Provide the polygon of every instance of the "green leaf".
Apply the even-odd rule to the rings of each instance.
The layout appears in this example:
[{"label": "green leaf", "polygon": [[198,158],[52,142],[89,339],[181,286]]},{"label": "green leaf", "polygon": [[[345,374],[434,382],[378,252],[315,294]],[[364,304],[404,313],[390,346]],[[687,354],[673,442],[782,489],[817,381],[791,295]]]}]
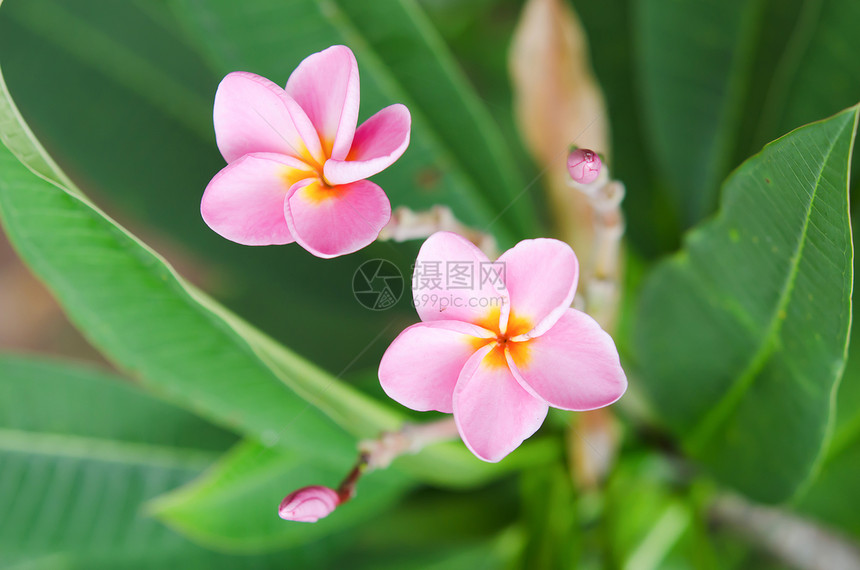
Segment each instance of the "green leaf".
[{"label": "green leaf", "polygon": [[[747,151],[780,134],[849,106],[855,102],[860,91],[860,72],[853,63],[855,53],[860,52],[860,40],[854,24],[860,17],[860,4],[847,0],[807,0],[795,11],[796,22],[784,46],[776,46],[780,57],[772,63],[773,74],[770,83],[759,90],[765,95],[762,109],[753,108],[748,115],[753,118],[748,122],[756,128],[750,133],[741,132],[738,139],[740,152]],[[860,161],[852,166],[853,189],[860,174]],[[768,23],[773,22],[773,18],[767,16]],[[779,8],[783,3],[775,2]]]},{"label": "green leaf", "polygon": [[[36,273],[49,285],[72,320],[96,346],[121,367],[133,373],[150,388],[219,423],[261,436],[279,437],[317,456],[351,455],[352,439],[289,390],[254,354],[250,346],[218,316],[200,304],[187,287],[162,260],[84,201],[52,184],[36,178],[5,149],[0,149],[0,216],[13,244]],[[313,433],[314,438],[296,437],[296,432]],[[324,382],[329,378],[320,372],[315,382]]]},{"label": "green leaf", "polygon": [[860,536],[860,516],[853,501],[847,498],[853,497],[856,492],[858,478],[860,478],[860,438],[855,433],[853,438],[839,446],[831,448],[814,483],[798,502],[796,506],[800,512],[812,515],[829,524],[840,527],[856,536]]},{"label": "green leaf", "polygon": [[[838,389],[836,401],[836,416],[834,431],[818,476],[806,492],[796,501],[796,507],[800,512],[812,515],[829,524],[837,526],[855,535],[860,537],[860,513],[846,497],[851,496],[855,492],[860,475],[860,342],[850,344],[848,360],[844,374]],[[855,302],[853,317],[857,316],[857,306]]]},{"label": "green leaf", "polygon": [[109,568],[137,560],[138,567],[193,566],[224,567],[254,560],[229,558],[197,548],[142,512],[142,503],[189,480],[210,464],[237,438],[190,414],[152,398],[121,379],[89,367],[0,355],[0,513],[0,563],[4,567]]},{"label": "green leaf", "polygon": [[412,493],[394,509],[388,511],[371,525],[365,525],[355,532],[355,546],[341,559],[336,567],[376,570],[489,570],[515,567],[513,559],[522,547],[522,530],[517,522],[518,506],[515,481],[504,481],[484,489],[460,493],[425,489]]},{"label": "green leaf", "polygon": [[614,469],[606,488],[605,501],[609,548],[616,566],[628,570],[640,570],[673,567],[670,560],[685,542],[690,542],[690,532],[694,515],[692,506],[685,496],[680,496],[673,488],[675,474],[671,465],[661,456],[634,452],[626,455]]},{"label": "green leaf", "polygon": [[53,0],[37,0],[29,2],[12,1],[14,8],[4,12],[20,25],[30,30],[43,41],[55,43],[65,54],[104,75],[115,79],[118,84],[139,95],[150,104],[204,140],[209,140],[211,131],[211,119],[204,110],[212,103],[195,87],[200,77],[195,77],[192,83],[178,66],[187,62],[170,54],[183,46],[164,32],[160,37],[162,56],[156,63],[140,53],[141,36],[140,31],[156,27],[154,23],[138,22],[138,34],[128,29],[110,29],[109,23],[118,21],[114,15],[117,7],[105,2],[87,2],[72,6]]},{"label": "green leaf", "polygon": [[[215,458],[211,453],[219,453],[235,443],[236,436],[189,414],[153,398],[126,381],[91,367],[18,356],[0,354],[0,426],[24,432],[68,433],[77,437],[107,440],[114,439],[130,445],[135,443],[205,450],[203,465]],[[154,417],[163,418],[163,421],[153,422]]]},{"label": "green leaf", "polygon": [[304,544],[368,520],[393,504],[409,485],[409,479],[391,470],[366,474],[360,482],[356,498],[341,506],[331,515],[311,525],[283,521],[277,515],[277,506],[288,492],[309,485],[325,485],[335,488],[344,476],[344,472],[318,465],[301,454],[263,446],[252,442],[245,442],[239,445],[201,478],[178,490],[156,499],[150,506],[150,511],[169,525],[178,529],[198,542],[220,550],[255,552]]},{"label": "green leaf", "polygon": [[266,0],[240,4],[227,0],[171,0],[170,6],[217,71],[222,74],[241,69],[257,72],[283,85],[291,71],[305,56],[336,43],[346,43],[356,52],[362,79],[361,93],[363,117],[393,102],[406,103],[413,115],[413,129],[410,148],[394,167],[376,178],[389,195],[394,206],[403,205],[423,209],[439,203],[448,204],[463,221],[494,232],[505,241],[536,232],[533,209],[527,198],[521,196],[524,186],[498,128],[452,58],[438,34],[413,0],[380,0],[369,4],[346,1],[305,0],[289,2]]},{"label": "green leaf", "polygon": [[724,184],[721,214],[687,236],[684,251],[659,266],[645,283],[634,340],[644,385],[660,417],[681,438],[684,448],[721,480],[762,501],[775,502],[789,498],[815,473],[831,416],[831,394],[843,370],[849,330],[853,251],[848,213],[848,173],[858,111],[856,106],[830,118],[797,130],[770,144],[735,171]]},{"label": "green leaf", "polygon": [[636,33],[645,123],[654,146],[651,151],[670,183],[686,225],[691,225],[711,211],[718,183],[729,166],[741,104],[745,95],[745,84],[753,56],[762,2],[739,0],[707,0],[695,2],[680,2],[676,0],[646,0],[636,3],[633,18]]},{"label": "green leaf", "polygon": [[576,568],[578,559],[582,557],[583,544],[582,534],[575,504],[574,490],[569,472],[558,462],[549,468],[535,469],[524,472],[520,480],[521,484],[523,526],[526,532],[526,540],[519,563],[522,568]]},{"label": "green leaf", "polygon": [[791,34],[787,36],[787,44],[779,51],[780,59],[775,63],[772,81],[768,88],[762,114],[758,119],[755,137],[750,137],[753,144],[759,144],[776,135],[835,112],[854,103],[860,90],[860,72],[854,64],[854,56],[860,49],[860,38],[854,25],[860,18],[860,4],[849,0],[818,0],[805,2],[794,12],[797,20]]},{"label": "green leaf", "polygon": [[587,32],[590,55],[598,81],[606,99],[611,127],[611,159],[609,164],[614,178],[624,182],[626,189],[623,205],[626,212],[625,221],[627,242],[639,252],[652,256],[672,250],[676,246],[680,223],[671,198],[665,187],[657,182],[655,162],[648,152],[642,152],[648,147],[646,135],[640,117],[640,102],[630,94],[637,92],[634,64],[641,55],[635,49],[635,36],[617,32],[621,29],[630,29],[634,26],[633,15],[636,4],[623,0],[606,0],[599,2],[587,0],[574,0],[573,4]]},{"label": "green leaf", "polygon": [[669,183],[686,224],[690,226],[712,210],[717,185],[728,170],[775,137],[821,117],[828,116],[856,102],[860,76],[851,62],[860,45],[854,24],[860,14],[860,6],[850,0],[775,0],[682,2],[677,0],[647,0],[634,3],[633,26],[642,96],[643,119],[650,137],[650,153]]}]

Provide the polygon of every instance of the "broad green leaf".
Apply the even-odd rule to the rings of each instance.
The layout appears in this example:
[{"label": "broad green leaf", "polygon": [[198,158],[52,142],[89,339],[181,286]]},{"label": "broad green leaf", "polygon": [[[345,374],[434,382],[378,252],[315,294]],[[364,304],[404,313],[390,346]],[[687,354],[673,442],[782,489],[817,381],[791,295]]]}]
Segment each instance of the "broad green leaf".
[{"label": "broad green leaf", "polygon": [[717,186],[729,165],[742,100],[745,96],[745,81],[751,65],[762,1],[712,0],[680,2],[676,0],[644,0],[636,3],[633,18],[642,91],[644,121],[653,145],[651,152],[671,185],[686,225],[690,226],[712,210]]},{"label": "broad green leaf", "polygon": [[[135,443],[193,449],[209,452],[206,458],[213,459],[237,441],[236,436],[212,425],[195,416],[155,399],[124,380],[90,366],[0,353],[0,426],[22,432],[44,432],[61,435],[72,429],[69,436],[107,440],[114,439],[130,446]],[[163,421],[153,422],[153,418],[163,417]]]},{"label": "broad green leaf", "polygon": [[[850,345],[846,368],[838,389],[836,401],[836,414],[833,436],[830,441],[818,476],[810,487],[796,502],[796,507],[801,513],[809,514],[830,525],[838,526],[856,536],[860,536],[860,511],[854,507],[853,501],[845,500],[856,492],[857,482],[860,478],[860,343],[855,342]],[[857,317],[857,304],[854,303],[854,317]]]},{"label": "broad green leaf", "polygon": [[140,569],[170,566],[219,568],[247,564],[251,567],[270,567],[260,559],[225,557],[193,545],[143,513],[142,503],[189,480],[217,459],[221,451],[237,438],[190,414],[152,398],[121,379],[89,367],[0,354],[0,544],[0,563],[5,567],[90,568],[126,568],[135,559]]},{"label": "broad green leaf", "polygon": [[844,367],[850,320],[853,254],[848,209],[848,174],[858,110],[856,106],[830,118],[797,130],[770,144],[735,171],[724,184],[719,216],[687,235],[683,251],[657,268],[644,285],[634,342],[643,382],[660,418],[681,438],[684,449],[722,481],[763,502],[788,500],[816,471],[831,417],[831,395]]},{"label": "broad green leaf", "polygon": [[345,43],[355,51],[361,75],[362,117],[392,102],[407,103],[413,116],[411,147],[397,164],[376,178],[390,196],[393,204],[425,209],[437,203],[446,203],[464,222],[488,229],[506,241],[535,233],[534,215],[527,196],[521,196],[524,187],[497,126],[454,62],[440,37],[413,0],[381,0],[370,3],[346,1],[303,0],[299,1],[259,0],[241,4],[226,0],[170,0],[170,6],[220,75],[239,69],[257,72],[283,85],[292,70],[306,55],[337,43]]},{"label": "broad green leaf", "polygon": [[321,468],[302,454],[265,446],[244,441],[201,478],[182,488],[159,498],[150,504],[149,510],[164,522],[201,543],[220,550],[257,552],[303,544],[365,521],[393,504],[407,488],[409,480],[395,471],[384,471],[366,474],[359,483],[357,497],[337,509],[332,515],[312,525],[286,522],[277,517],[277,506],[287,493],[304,486],[318,484],[336,488],[346,473],[330,468]]},{"label": "broad green leaf", "polygon": [[849,438],[847,432],[842,437],[833,439],[840,444],[831,447],[822,465],[821,471],[814,483],[797,503],[797,508],[800,512],[809,514],[830,525],[840,527],[856,536],[860,536],[860,516],[857,511],[856,504],[852,499],[856,495],[857,482],[860,477],[860,437],[856,432]]},{"label": "broad green leaf", "polygon": [[[13,244],[40,277],[49,285],[73,322],[82,330],[89,340],[119,366],[135,374],[146,386],[222,424],[262,436],[276,437],[316,455],[333,459],[342,454],[351,455],[352,439],[300,399],[255,356],[250,346],[219,317],[197,302],[191,292],[163,261],[84,201],[54,185],[36,178],[5,149],[0,149],[0,216]],[[313,437],[298,437],[302,433],[312,433]],[[321,373],[316,382],[328,379]]]}]

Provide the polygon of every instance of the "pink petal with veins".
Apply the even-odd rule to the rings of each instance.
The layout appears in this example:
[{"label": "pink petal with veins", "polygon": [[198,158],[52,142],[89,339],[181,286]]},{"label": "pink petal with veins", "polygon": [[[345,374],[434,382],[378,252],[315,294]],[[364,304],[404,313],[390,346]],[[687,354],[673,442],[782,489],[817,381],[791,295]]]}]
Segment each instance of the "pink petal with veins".
[{"label": "pink petal with veins", "polygon": [[219,85],[215,98],[213,117],[218,147],[228,164],[248,153],[265,152],[279,153],[307,161],[314,160],[320,161],[322,157],[319,139],[309,119],[298,105],[278,86],[267,79],[249,72],[234,72],[227,75]]},{"label": "pink petal with veins", "polygon": [[407,328],[395,339],[383,355],[379,369],[379,377],[382,388],[390,398],[414,410],[425,411],[434,410],[446,413],[453,412],[452,397],[456,383],[466,362],[483,343],[488,343],[491,333],[479,327],[457,321],[435,321],[431,323],[418,323]]},{"label": "pink petal with veins", "polygon": [[362,180],[349,184],[329,187],[316,178],[298,182],[291,190],[283,210],[289,228],[296,241],[303,247],[318,257],[329,258],[354,252],[368,245],[376,239],[381,229],[388,223],[391,213],[390,202],[382,189],[371,181]]},{"label": "pink petal with veins", "polygon": [[351,147],[356,129],[360,99],[358,66],[352,51],[346,46],[338,45],[310,55],[293,71],[286,85],[286,91],[304,110],[318,133],[326,156],[338,160],[345,159]]},{"label": "pink petal with veins", "polygon": [[507,357],[514,374],[523,386],[555,408],[580,411],[596,409],[613,403],[623,395],[627,387],[626,375],[621,367],[617,350],[611,337],[603,331],[595,320],[583,312],[573,309],[567,309],[558,321],[542,335],[526,342],[524,351],[511,351]]},{"label": "pink petal with veins", "polygon": [[201,201],[201,215],[208,226],[220,235],[234,242],[246,245],[280,245],[295,241],[284,217],[284,205],[290,187],[298,181],[309,176],[315,176],[315,172],[295,158],[275,153],[255,153],[244,156],[225,167],[209,182]]},{"label": "pink petal with veins", "polygon": [[332,184],[342,184],[367,178],[382,171],[395,162],[407,148],[410,140],[411,116],[407,108],[401,104],[395,104],[382,109],[358,127],[349,153],[344,160],[328,160],[324,166],[324,177]]},{"label": "pink petal with veins", "polygon": [[569,245],[558,240],[541,238],[542,239],[523,240],[500,256],[498,262],[504,265],[505,281],[510,299],[512,313],[518,319],[529,322],[535,328],[529,331],[510,331],[514,334],[526,332],[528,337],[538,336],[554,324],[570,306],[575,294],[578,277],[578,260]]},{"label": "pink petal with veins", "polygon": [[458,380],[453,399],[454,417],[460,434],[467,447],[480,459],[490,462],[498,462],[539,429],[547,415],[548,407],[546,403],[533,397],[519,385],[501,356],[500,360],[495,346],[489,345],[474,354],[467,362]]}]

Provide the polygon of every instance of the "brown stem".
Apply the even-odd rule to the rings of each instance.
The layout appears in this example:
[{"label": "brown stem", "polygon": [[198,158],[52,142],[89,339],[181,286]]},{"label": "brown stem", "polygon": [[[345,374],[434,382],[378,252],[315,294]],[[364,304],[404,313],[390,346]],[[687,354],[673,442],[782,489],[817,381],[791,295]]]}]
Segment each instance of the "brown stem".
[{"label": "brown stem", "polygon": [[459,435],[453,417],[449,417],[438,421],[419,424],[404,424],[397,432],[383,432],[377,439],[359,441],[359,455],[355,465],[338,487],[337,492],[341,503],[346,502],[354,496],[358,482],[363,474],[367,472],[388,467],[392,461],[401,455],[408,453],[417,453],[425,447],[432,444],[453,439]]},{"label": "brown stem", "polygon": [[337,492],[341,505],[355,496],[357,482],[368,467],[368,456],[364,453],[360,453],[356,464],[339,486]]}]

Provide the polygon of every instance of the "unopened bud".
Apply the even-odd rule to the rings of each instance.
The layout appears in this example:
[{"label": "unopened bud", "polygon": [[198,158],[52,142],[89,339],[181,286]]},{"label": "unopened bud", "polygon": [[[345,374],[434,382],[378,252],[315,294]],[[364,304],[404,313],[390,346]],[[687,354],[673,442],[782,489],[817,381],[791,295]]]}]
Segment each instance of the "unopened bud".
[{"label": "unopened bud", "polygon": [[591,150],[577,148],[572,150],[568,156],[567,163],[568,171],[572,179],[579,184],[587,185],[595,181],[598,177],[600,173],[602,164],[600,158],[597,153]]},{"label": "unopened bud", "polygon": [[333,489],[322,486],[309,486],[297,490],[285,497],[279,507],[279,515],[281,519],[301,522],[314,522],[329,515],[341,502],[338,493]]}]

